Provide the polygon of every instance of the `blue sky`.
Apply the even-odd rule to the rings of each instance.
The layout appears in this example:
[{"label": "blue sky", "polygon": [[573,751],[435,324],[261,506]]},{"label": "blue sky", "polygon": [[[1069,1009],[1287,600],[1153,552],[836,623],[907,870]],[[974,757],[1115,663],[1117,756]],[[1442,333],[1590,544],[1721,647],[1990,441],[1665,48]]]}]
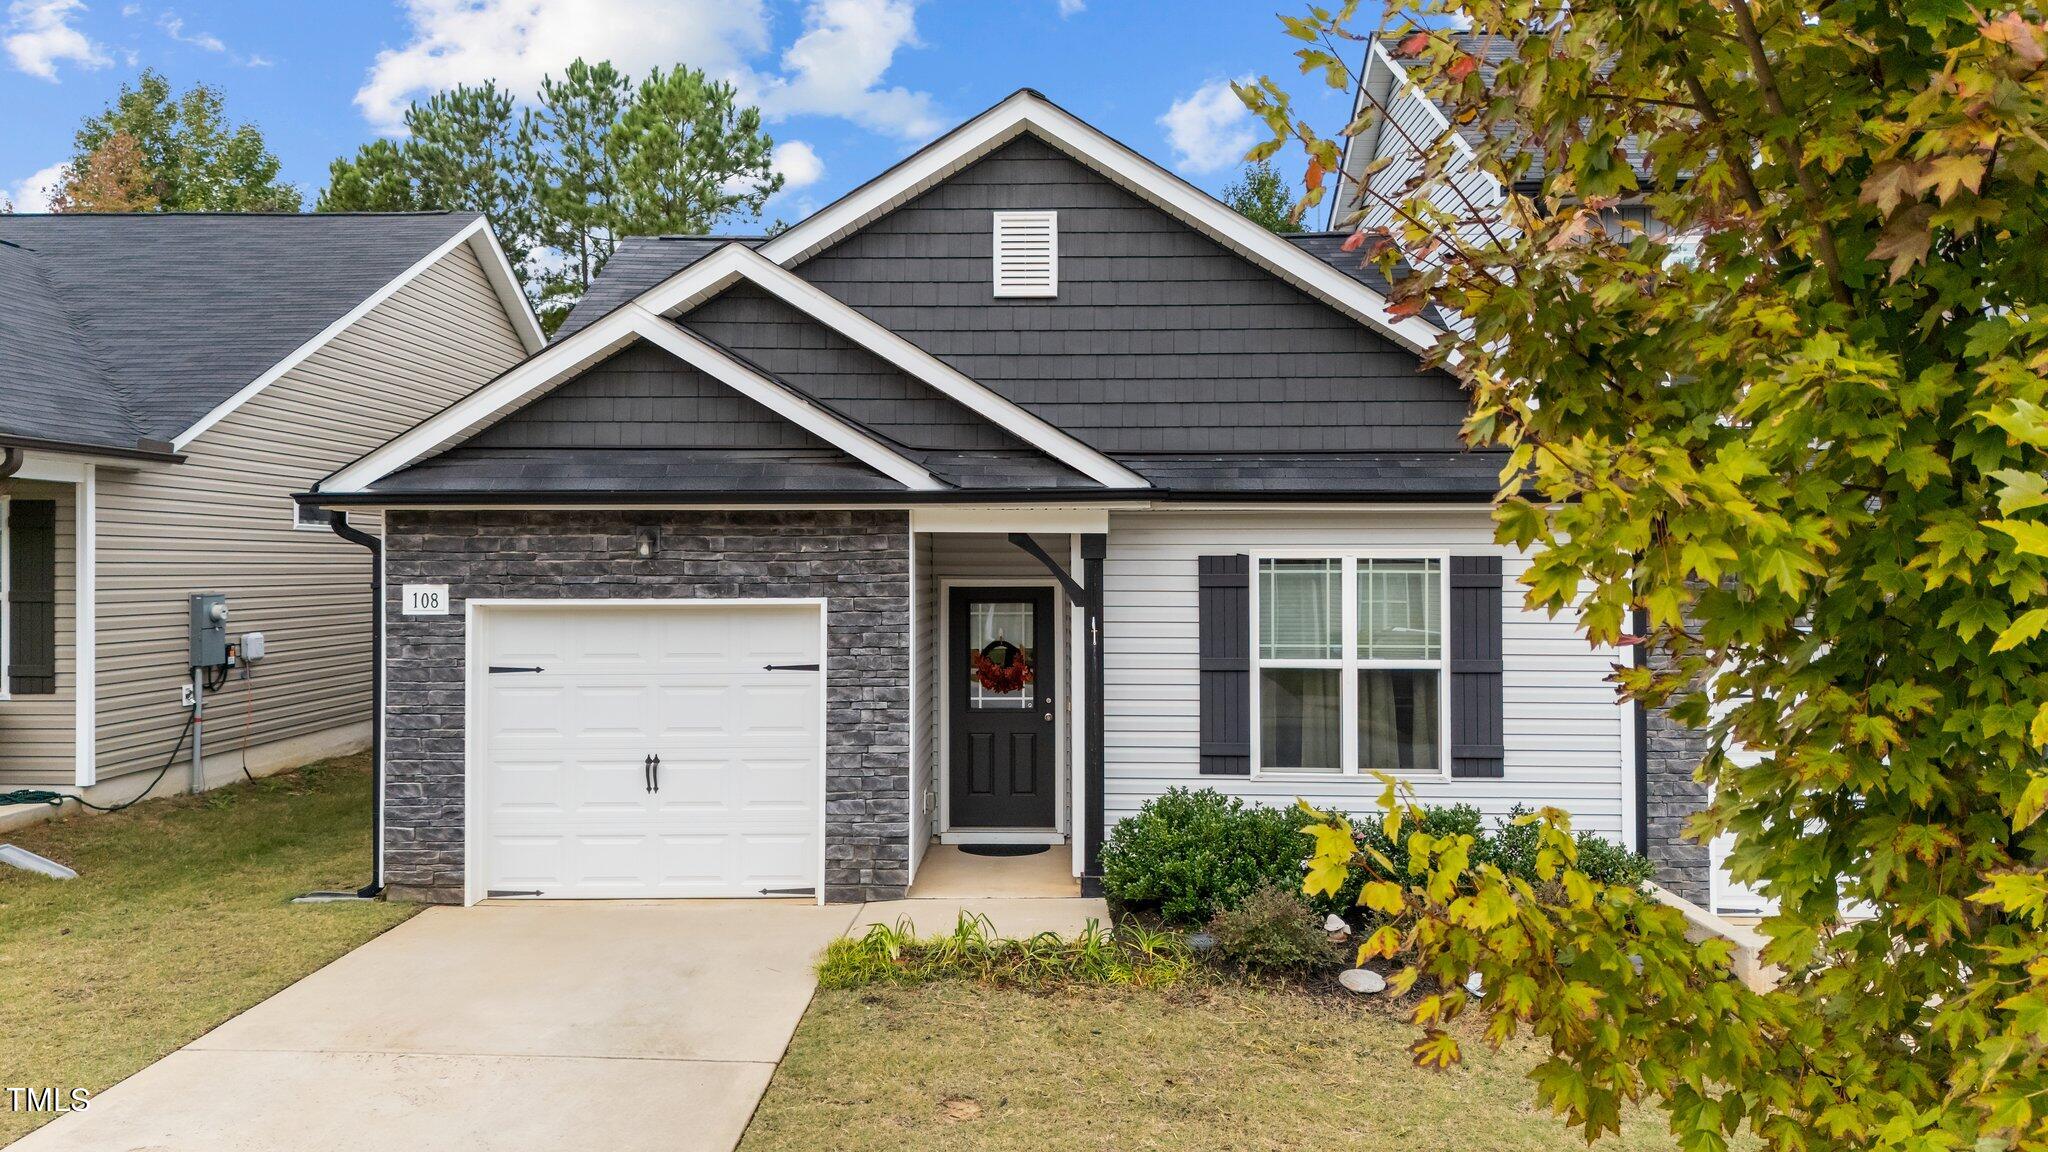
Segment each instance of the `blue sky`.
[{"label": "blue sky", "polygon": [[40,187],[69,153],[73,129],[143,67],[155,67],[180,86],[203,80],[224,91],[232,118],[259,123],[290,179],[311,195],[324,183],[328,161],[395,127],[395,117],[410,98],[459,82],[495,78],[521,92],[578,55],[611,59],[635,74],[682,61],[731,78],[768,112],[789,187],[770,207],[770,215],[797,220],[1018,87],[1036,87],[1084,118],[1212,191],[1230,179],[1255,127],[1222,82],[1262,71],[1283,79],[1329,132],[1341,126],[1347,101],[1294,71],[1292,49],[1273,14],[1296,1],[1156,0],[429,0],[265,3],[236,0],[8,0],[0,34],[0,190],[24,210],[38,206]]}]

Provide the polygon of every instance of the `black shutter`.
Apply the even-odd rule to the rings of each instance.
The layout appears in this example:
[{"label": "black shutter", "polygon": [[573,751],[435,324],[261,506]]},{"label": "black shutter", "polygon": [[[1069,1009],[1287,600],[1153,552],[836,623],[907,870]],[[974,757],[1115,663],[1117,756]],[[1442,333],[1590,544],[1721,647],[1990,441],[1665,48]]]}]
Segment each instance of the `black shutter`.
[{"label": "black shutter", "polygon": [[1211,775],[1249,775],[1250,769],[1251,718],[1250,713],[1250,563],[1247,555],[1218,555],[1198,557],[1198,637],[1200,696],[1200,773]]},{"label": "black shutter", "polygon": [[1451,776],[1462,778],[1497,778],[1504,775],[1502,618],[1503,614],[1502,559],[1497,555],[1450,557],[1449,645],[1451,680]]},{"label": "black shutter", "polygon": [[14,694],[54,694],[56,671],[56,544],[54,500],[12,500],[8,528],[9,572],[9,687]]}]

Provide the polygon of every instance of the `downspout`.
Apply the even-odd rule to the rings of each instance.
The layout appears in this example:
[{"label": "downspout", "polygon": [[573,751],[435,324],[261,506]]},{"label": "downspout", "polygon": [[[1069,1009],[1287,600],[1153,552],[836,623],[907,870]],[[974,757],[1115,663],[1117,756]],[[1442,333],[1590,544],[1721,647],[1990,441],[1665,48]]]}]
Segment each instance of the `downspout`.
[{"label": "downspout", "polygon": [[8,446],[0,450],[0,479],[5,479],[11,477],[20,471],[25,459],[24,453],[19,447]]},{"label": "downspout", "polygon": [[[1645,857],[1650,857],[1649,821],[1648,714],[1643,702],[1638,698],[1631,705],[1634,711],[1634,765],[1636,810],[1633,814],[1636,851]],[[1637,668],[1648,668],[1650,660],[1648,632],[1649,626],[1647,611],[1639,607],[1633,614],[1633,631],[1642,640],[1635,646],[1634,663]]]},{"label": "downspout", "polygon": [[376,898],[382,891],[381,858],[384,718],[383,713],[383,562],[381,540],[350,525],[345,512],[330,511],[330,528],[341,538],[369,550],[371,562],[372,638],[371,658],[372,734],[371,751],[373,775],[372,800],[371,882],[356,891],[355,896],[365,899]]}]

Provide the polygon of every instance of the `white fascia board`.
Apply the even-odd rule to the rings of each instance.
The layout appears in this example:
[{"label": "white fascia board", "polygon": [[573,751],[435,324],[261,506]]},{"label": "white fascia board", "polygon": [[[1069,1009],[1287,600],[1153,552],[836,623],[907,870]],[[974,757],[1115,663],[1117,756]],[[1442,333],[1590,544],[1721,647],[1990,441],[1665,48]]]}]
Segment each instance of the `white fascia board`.
[{"label": "white fascia board", "polygon": [[1380,332],[1417,355],[1428,353],[1443,331],[1421,317],[1394,317],[1384,296],[1293,245],[1035,93],[1023,90],[819,213],[766,241],[757,252],[782,266],[808,256],[1024,132],[1033,131],[1113,181],[1239,254]]},{"label": "white fascia board", "polygon": [[460,246],[471,244],[496,290],[517,333],[529,352],[538,351],[546,341],[485,218],[479,217],[304,343],[177,436],[172,449],[182,452],[190,443],[304,361]]},{"label": "white fascia board", "polygon": [[621,311],[605,317],[564,340],[549,346],[495,379],[321,481],[317,490],[329,493],[355,493],[365,491],[369,485],[461,439],[638,339],[635,315]]},{"label": "white fascia board", "polygon": [[486,219],[479,219],[470,231],[470,245],[501,303],[516,334],[529,355],[540,351],[547,343],[547,337],[498,238]]},{"label": "white fascia board", "polygon": [[950,487],[883,442],[750,367],[718,347],[635,303],[622,308],[636,321],[636,330],[643,338],[801,428],[912,490],[933,491]]},{"label": "white fascia board", "polygon": [[726,245],[642,294],[635,303],[658,315],[674,315],[718,293],[737,280],[745,280],[834,331],[1045,454],[1108,488],[1149,488],[1143,477],[944,363],[936,357],[742,243]]}]

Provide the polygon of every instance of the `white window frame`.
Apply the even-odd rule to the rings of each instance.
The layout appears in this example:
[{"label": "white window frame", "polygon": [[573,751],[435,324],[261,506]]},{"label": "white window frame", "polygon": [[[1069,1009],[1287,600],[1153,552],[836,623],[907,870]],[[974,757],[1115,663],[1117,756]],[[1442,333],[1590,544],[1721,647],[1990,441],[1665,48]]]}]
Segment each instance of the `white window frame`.
[{"label": "white window frame", "polygon": [[[299,504],[295,501],[289,501],[291,522],[291,526],[295,531],[328,533],[332,531],[328,518],[330,514],[327,509]],[[318,513],[323,518],[317,522],[309,523],[300,520],[300,511],[310,509]]]},{"label": "white window frame", "polygon": [[[1433,549],[1337,546],[1270,549],[1254,552],[1249,556],[1250,612],[1250,777],[1302,782],[1342,780],[1376,783],[1373,776],[1360,772],[1357,724],[1357,681],[1361,669],[1437,669],[1439,727],[1436,770],[1393,773],[1410,780],[1449,780],[1451,755],[1450,610],[1449,551]],[[1358,584],[1359,560],[1434,560],[1438,562],[1440,636],[1437,660],[1359,658],[1357,642]],[[1340,766],[1336,773],[1283,768],[1267,769],[1263,764],[1262,672],[1266,667],[1338,669],[1340,673]],[[1340,560],[1340,614],[1341,656],[1337,659],[1267,659],[1262,656],[1261,571],[1265,560]]]}]

